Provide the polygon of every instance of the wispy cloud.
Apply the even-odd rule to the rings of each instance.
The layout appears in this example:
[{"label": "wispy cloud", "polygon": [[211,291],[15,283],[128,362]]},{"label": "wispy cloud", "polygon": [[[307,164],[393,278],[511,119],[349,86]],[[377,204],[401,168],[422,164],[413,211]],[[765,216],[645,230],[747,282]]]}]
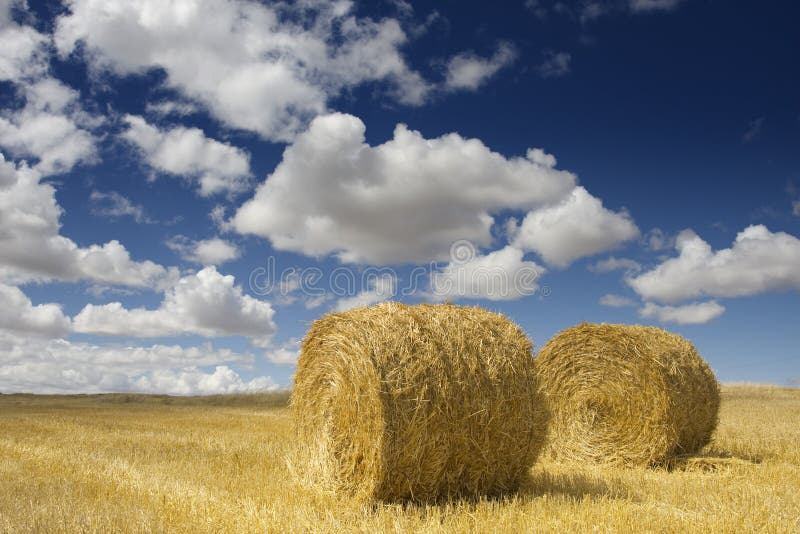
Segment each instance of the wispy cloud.
[{"label": "wispy cloud", "polygon": [[588,267],[589,271],[600,273],[605,273],[619,270],[623,270],[629,273],[634,273],[641,270],[641,264],[632,259],[624,258],[617,258],[612,256],[603,260],[601,260]]},{"label": "wispy cloud", "polygon": [[604,306],[617,308],[624,307],[635,306],[636,302],[632,299],[622,296],[614,294],[606,294],[599,299],[599,303]]},{"label": "wispy cloud", "polygon": [[630,10],[635,13],[659,11],[670,11],[676,8],[681,4],[683,0],[629,0],[629,6]]},{"label": "wispy cloud", "polygon": [[492,56],[487,58],[478,56],[470,52],[457,55],[448,61],[447,74],[444,86],[446,90],[452,91],[457,90],[476,90],[501,69],[511,64],[517,56],[517,50],[509,43],[500,43]]},{"label": "wispy cloud", "polygon": [[746,144],[751,142],[757,138],[761,135],[765,119],[764,117],[759,117],[749,122],[748,128],[742,136],[742,142]]},{"label": "wispy cloud", "polygon": [[538,67],[538,71],[541,77],[546,78],[555,78],[564,76],[570,72],[571,68],[571,63],[572,57],[570,53],[564,52],[558,52],[551,50],[545,50],[543,53],[543,59],[541,63]]},{"label": "wispy cloud", "polygon": [[102,192],[95,190],[90,193],[91,211],[93,215],[115,219],[126,217],[131,217],[135,222],[145,224],[151,224],[155,222],[146,213],[142,205],[136,204],[126,197],[115,191],[106,192]]}]

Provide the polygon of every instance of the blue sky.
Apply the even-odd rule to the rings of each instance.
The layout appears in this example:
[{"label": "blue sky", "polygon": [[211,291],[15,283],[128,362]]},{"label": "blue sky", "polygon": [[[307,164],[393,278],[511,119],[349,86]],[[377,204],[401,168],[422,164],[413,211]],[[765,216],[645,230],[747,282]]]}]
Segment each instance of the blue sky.
[{"label": "blue sky", "polygon": [[[412,302],[448,300],[487,307],[511,316],[541,347],[554,333],[583,321],[655,324],[687,336],[723,380],[796,384],[800,378],[797,325],[800,318],[800,149],[800,37],[793,27],[800,10],[793,2],[745,3],[692,0],[546,1],[505,2],[501,10],[480,2],[250,2],[245,0],[0,2],[0,340],[0,392],[142,391],[184,394],[249,391],[290,384],[300,340],[311,321],[327,312],[394,299]],[[268,291],[263,286],[266,266],[285,281]]]}]

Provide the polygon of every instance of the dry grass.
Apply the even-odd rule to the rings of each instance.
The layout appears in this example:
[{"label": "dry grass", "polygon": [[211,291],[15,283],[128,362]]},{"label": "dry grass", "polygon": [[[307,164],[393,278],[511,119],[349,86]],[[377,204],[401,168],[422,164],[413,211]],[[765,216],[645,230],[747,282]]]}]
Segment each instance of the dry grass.
[{"label": "dry grass", "polygon": [[450,305],[386,303],[326,316],[314,322],[304,341],[295,378],[292,406],[298,441],[297,456],[291,463],[307,486],[367,499],[435,501],[447,498],[502,494],[516,489],[536,459],[544,441],[546,417],[536,383],[531,343],[523,332],[506,317],[479,308]]},{"label": "dry grass", "polygon": [[502,498],[435,505],[361,505],[334,497],[310,493],[294,485],[282,458],[291,446],[290,420],[284,397],[261,396],[215,399],[170,399],[133,396],[64,398],[60,397],[0,396],[0,532],[347,532],[562,532],[566,531],[731,532],[799,532],[800,523],[800,390],[757,386],[725,386],[723,391],[719,425],[715,437],[699,459],[687,459],[670,469],[629,469],[537,463],[519,493]]},{"label": "dry grass", "polygon": [[543,347],[536,359],[537,372],[552,414],[546,454],[554,460],[599,463],[630,466],[674,463],[677,457],[695,453],[707,445],[716,426],[720,399],[719,386],[709,366],[697,353],[693,345],[682,337],[657,327],[584,323],[560,332]]}]

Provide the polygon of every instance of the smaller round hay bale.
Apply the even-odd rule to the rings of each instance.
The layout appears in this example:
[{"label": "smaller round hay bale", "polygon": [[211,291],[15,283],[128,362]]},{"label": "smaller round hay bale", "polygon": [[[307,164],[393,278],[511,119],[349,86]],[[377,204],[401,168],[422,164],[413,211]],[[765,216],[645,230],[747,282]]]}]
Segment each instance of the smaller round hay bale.
[{"label": "smaller round hay bale", "polygon": [[324,490],[341,492],[355,498],[426,501],[502,493],[515,489],[533,464],[543,444],[546,420],[535,379],[531,343],[523,332],[507,318],[484,310],[447,304],[410,306],[398,303],[383,304],[325,316],[313,323],[303,342],[291,400],[297,443],[291,466],[303,483]]},{"label": "smaller round hay bale", "polygon": [[663,464],[675,455],[695,453],[708,443],[716,426],[720,399],[719,385],[710,367],[698,354],[692,344],[682,337],[656,327],[585,323],[559,333],[542,348],[535,360],[539,380],[551,413],[546,454],[551,459],[632,466]]}]

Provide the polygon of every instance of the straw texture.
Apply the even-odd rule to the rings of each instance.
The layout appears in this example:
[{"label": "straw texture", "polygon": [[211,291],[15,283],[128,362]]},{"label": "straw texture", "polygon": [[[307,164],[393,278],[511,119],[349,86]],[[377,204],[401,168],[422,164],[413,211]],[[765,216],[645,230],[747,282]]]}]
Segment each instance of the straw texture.
[{"label": "straw texture", "polygon": [[320,489],[337,491],[368,499],[425,501],[503,493],[515,489],[536,459],[545,438],[546,416],[536,382],[530,341],[519,328],[503,316],[480,309],[447,304],[410,306],[397,303],[384,304],[325,316],[313,324],[303,342],[291,402],[298,445],[291,464],[302,481]]},{"label": "straw texture", "polygon": [[630,466],[663,464],[676,455],[695,453],[708,443],[716,426],[720,400],[719,385],[711,369],[687,339],[656,327],[601,324],[581,324],[558,334],[543,347],[535,361],[540,383],[552,415],[546,449],[547,456],[554,459]]}]

